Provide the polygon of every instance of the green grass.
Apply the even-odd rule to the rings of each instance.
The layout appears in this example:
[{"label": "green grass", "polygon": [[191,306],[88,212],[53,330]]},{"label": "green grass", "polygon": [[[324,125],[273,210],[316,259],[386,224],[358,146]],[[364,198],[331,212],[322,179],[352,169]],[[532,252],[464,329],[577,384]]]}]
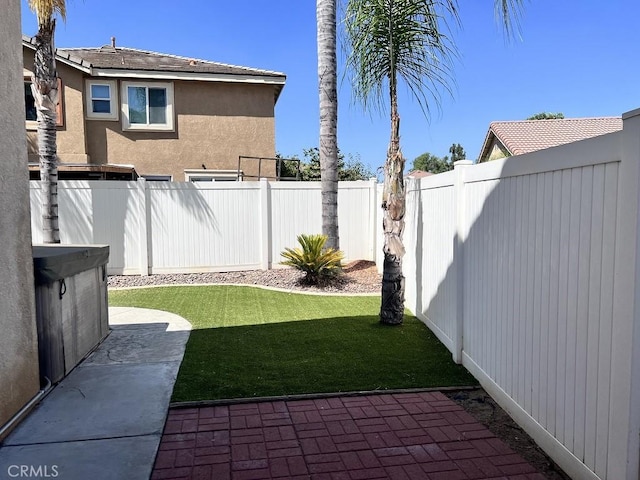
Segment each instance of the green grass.
[{"label": "green grass", "polygon": [[316,296],[278,292],[248,287],[224,286],[196,286],[192,287],[168,287],[108,292],[111,306],[131,306],[171,311],[189,320],[193,327],[174,390],[172,401],[186,401],[312,393],[476,385],[475,379],[462,367],[453,363],[449,352],[421,322],[407,312],[403,326],[395,327],[381,325],[378,320],[379,297]]}]

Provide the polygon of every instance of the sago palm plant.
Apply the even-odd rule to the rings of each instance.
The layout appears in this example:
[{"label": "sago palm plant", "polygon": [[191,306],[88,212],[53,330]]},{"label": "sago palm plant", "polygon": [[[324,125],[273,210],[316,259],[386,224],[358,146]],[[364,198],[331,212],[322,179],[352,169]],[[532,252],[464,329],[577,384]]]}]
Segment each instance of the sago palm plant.
[{"label": "sago palm plant", "polygon": [[343,252],[330,248],[325,248],[325,244],[327,240],[327,235],[313,234],[310,235],[302,234],[297,237],[298,244],[300,244],[300,248],[285,248],[281,255],[285,260],[280,264],[291,266],[305,273],[304,281],[309,284],[315,285],[320,283],[324,283],[341,272],[342,265],[341,263],[344,257]]}]

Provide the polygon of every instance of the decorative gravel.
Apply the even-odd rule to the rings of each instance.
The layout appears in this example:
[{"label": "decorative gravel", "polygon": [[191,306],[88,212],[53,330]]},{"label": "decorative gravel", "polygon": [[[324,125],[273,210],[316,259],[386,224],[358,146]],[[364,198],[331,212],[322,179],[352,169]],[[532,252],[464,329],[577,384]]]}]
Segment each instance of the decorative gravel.
[{"label": "decorative gravel", "polygon": [[345,265],[342,275],[333,280],[330,284],[322,287],[305,285],[302,281],[304,274],[294,269],[286,268],[281,268],[264,271],[260,270],[233,272],[189,274],[157,274],[146,276],[133,275],[125,276],[113,275],[108,277],[108,288],[138,287],[162,285],[207,284],[243,284],[268,286],[288,290],[331,293],[379,293],[381,289],[381,276],[378,272],[374,262],[359,260]]}]

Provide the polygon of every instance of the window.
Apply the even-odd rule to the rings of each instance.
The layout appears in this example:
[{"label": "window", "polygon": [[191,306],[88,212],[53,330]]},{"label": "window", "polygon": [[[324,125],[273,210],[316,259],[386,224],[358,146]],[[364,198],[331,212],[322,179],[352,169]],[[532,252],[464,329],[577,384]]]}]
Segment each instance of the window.
[{"label": "window", "polygon": [[123,82],[122,87],[123,106],[122,104],[123,130],[173,131],[174,127],[173,110],[173,85],[169,83],[153,83]]},{"label": "window", "polygon": [[35,105],[35,100],[32,91],[31,86],[31,82],[24,82],[24,88],[26,116],[26,122],[33,121],[33,122],[37,121],[37,113]]},{"label": "window", "polygon": [[172,181],[172,176],[170,175],[156,174],[142,174],[141,177],[145,179],[147,181]]},{"label": "window", "polygon": [[[24,80],[24,92],[26,119],[26,128],[29,130],[37,130],[37,112],[35,104],[35,99],[32,92],[31,85],[32,83],[30,79],[26,78]],[[63,126],[64,124],[62,104],[62,98],[63,94],[61,81],[58,77],[58,100],[56,112],[57,113],[56,122],[56,126]]]},{"label": "window", "polygon": [[89,119],[118,120],[118,115],[116,87],[116,82],[112,80],[99,81],[95,80],[86,80],[85,102],[86,100],[86,117]]},{"label": "window", "polygon": [[234,170],[211,170],[185,169],[185,181],[194,182],[209,182],[232,181],[243,181],[243,172]]}]

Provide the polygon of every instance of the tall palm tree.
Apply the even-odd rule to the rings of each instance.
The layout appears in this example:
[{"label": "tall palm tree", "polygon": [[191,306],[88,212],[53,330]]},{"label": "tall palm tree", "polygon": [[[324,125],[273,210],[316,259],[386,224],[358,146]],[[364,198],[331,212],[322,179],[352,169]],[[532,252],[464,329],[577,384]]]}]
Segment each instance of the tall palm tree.
[{"label": "tall palm tree", "polygon": [[[402,79],[427,115],[429,110],[429,97],[438,102],[439,87],[449,88],[451,60],[455,55],[455,47],[448,35],[448,22],[459,22],[456,0],[348,0],[345,22],[346,45],[349,52],[347,67],[351,74],[354,96],[362,102],[364,108],[385,106],[382,93],[388,89],[390,112],[390,140],[384,170],[383,203],[384,257],[380,319],[382,323],[395,325],[403,323],[404,301],[404,277],[402,271],[402,258],[405,252],[402,239],[406,201],[403,176],[405,161],[400,148],[400,120],[397,95],[398,78]],[[496,13],[501,16],[508,34],[512,32],[522,0],[496,0]]]},{"label": "tall palm tree", "polygon": [[322,233],[327,236],[327,247],[339,250],[338,215],[337,206],[338,182],[337,117],[338,113],[337,96],[336,23],[336,0],[318,0],[316,5],[319,91],[320,125],[319,152],[321,173],[322,211]]},{"label": "tall palm tree", "polygon": [[55,59],[55,49],[54,45],[55,21],[54,17],[57,12],[63,20],[66,13],[65,0],[29,0],[29,5],[36,15],[38,23],[38,31],[35,37],[36,47],[33,73],[32,78],[32,90],[37,111],[37,130],[40,167],[41,171],[43,238],[44,243],[60,243],[58,220],[57,181],[58,183],[56,135],[56,108],[58,101],[58,86]]}]

